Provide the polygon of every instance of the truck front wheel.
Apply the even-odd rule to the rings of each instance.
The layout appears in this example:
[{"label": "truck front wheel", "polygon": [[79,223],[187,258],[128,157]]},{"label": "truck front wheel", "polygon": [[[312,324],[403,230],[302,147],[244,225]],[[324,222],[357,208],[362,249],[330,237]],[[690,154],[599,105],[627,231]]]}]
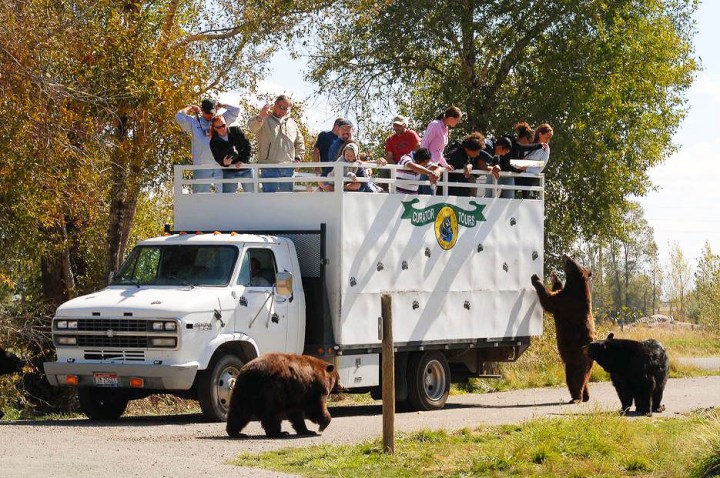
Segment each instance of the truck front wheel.
[{"label": "truck front wheel", "polygon": [[449,395],[450,383],[450,371],[448,362],[445,356],[439,351],[414,352],[409,358],[407,371],[408,391],[408,401],[413,410],[425,411],[443,409]]},{"label": "truck front wheel", "polygon": [[121,391],[117,389],[107,388],[80,387],[78,390],[78,397],[81,411],[92,421],[110,421],[117,420],[125,411],[129,402],[129,398]]},{"label": "truck front wheel", "polygon": [[198,379],[198,398],[203,414],[208,421],[225,422],[227,418],[233,386],[241,368],[245,364],[236,355],[226,354],[212,358],[206,370],[200,372]]}]

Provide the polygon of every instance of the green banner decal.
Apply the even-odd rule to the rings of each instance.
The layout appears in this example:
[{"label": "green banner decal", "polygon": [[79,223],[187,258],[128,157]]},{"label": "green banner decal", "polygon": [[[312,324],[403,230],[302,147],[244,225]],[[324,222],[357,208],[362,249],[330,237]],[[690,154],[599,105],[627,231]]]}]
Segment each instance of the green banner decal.
[{"label": "green banner decal", "polygon": [[414,207],[415,203],[419,202],[419,199],[411,199],[413,200],[402,202],[404,209],[401,219],[410,219],[413,226],[422,226],[434,222],[440,210],[445,207],[452,208],[456,215],[459,224],[466,227],[473,227],[479,222],[487,220],[482,213],[485,205],[479,205],[474,200],[468,203],[475,208],[470,211],[454,205],[443,203],[436,204],[420,209]]}]

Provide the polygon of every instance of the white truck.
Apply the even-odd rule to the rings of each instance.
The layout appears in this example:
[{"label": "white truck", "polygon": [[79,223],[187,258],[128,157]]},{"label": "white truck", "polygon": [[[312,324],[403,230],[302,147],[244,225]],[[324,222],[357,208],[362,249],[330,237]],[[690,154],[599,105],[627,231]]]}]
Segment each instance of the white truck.
[{"label": "white truck", "polygon": [[[138,243],[105,289],[70,300],[59,307],[51,325],[58,361],[45,363],[45,372],[52,385],[77,387],[81,409],[92,420],[120,418],[130,400],[162,392],[199,400],[204,415],[210,420],[225,420],[235,375],[246,362],[266,352],[305,353],[335,363],[347,390],[380,395],[381,294],[392,294],[393,331],[396,353],[396,398],[421,411],[444,407],[451,383],[485,375],[485,363],[516,360],[529,345],[531,336],[542,335],[542,312],[529,278],[543,272],[543,176],[534,174],[539,186],[497,186],[470,197],[395,194],[395,168],[385,186],[390,194],[343,192],[341,167],[331,174],[335,192],[316,191],[317,177],[302,174],[272,181],[294,181],[294,192],[218,194],[190,194],[191,184],[223,181],[186,179],[192,167],[178,166],[175,173],[174,232]],[[502,199],[497,192],[502,188],[533,190],[536,198]],[[446,174],[440,184],[475,188],[474,184],[450,182],[455,176]]]}]

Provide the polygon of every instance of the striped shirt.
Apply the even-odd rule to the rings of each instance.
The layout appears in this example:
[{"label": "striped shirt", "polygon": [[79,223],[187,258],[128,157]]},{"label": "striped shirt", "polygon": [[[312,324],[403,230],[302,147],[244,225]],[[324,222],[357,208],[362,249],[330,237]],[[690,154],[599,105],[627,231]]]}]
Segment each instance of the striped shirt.
[{"label": "striped shirt", "polygon": [[[421,174],[406,168],[409,163],[414,163],[414,152],[403,156],[397,164],[404,168],[396,170],[396,178],[401,181],[419,181]],[[404,194],[418,195],[419,184],[410,184],[403,182],[398,182],[396,185],[396,192]],[[436,166],[436,164],[430,161],[425,167],[430,169]]]}]

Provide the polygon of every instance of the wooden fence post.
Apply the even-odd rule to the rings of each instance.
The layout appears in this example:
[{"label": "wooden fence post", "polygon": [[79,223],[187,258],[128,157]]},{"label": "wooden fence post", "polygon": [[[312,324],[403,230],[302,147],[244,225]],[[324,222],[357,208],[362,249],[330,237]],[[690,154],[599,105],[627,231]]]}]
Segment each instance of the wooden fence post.
[{"label": "wooden fence post", "polygon": [[395,448],[394,423],[395,411],[394,347],[392,329],[392,303],[390,294],[383,294],[381,297],[382,327],[383,334],[382,341],[382,383],[383,437],[383,449],[385,453],[394,454]]}]

